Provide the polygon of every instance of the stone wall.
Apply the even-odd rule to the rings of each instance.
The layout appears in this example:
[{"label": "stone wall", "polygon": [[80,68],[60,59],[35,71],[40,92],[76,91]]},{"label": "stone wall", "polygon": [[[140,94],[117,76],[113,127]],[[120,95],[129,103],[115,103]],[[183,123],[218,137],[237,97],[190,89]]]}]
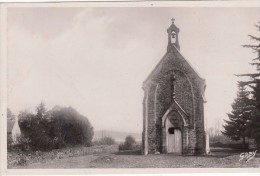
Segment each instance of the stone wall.
[{"label": "stone wall", "polygon": [[156,132],[157,130],[156,141],[157,142],[156,149],[157,151],[162,152],[163,148],[163,143],[165,139],[164,140],[163,135],[162,126],[163,126],[162,122],[162,118],[165,113],[170,106],[172,101],[172,84],[168,84],[171,83],[171,79],[170,74],[169,74],[164,77],[157,83],[158,87],[156,97],[156,102],[155,107],[156,111],[154,112],[156,116]]},{"label": "stone wall", "polygon": [[155,86],[151,86],[148,92],[148,153],[150,153],[155,152],[156,138],[155,120],[154,109],[155,111],[154,106],[155,100],[154,96],[155,92]]},{"label": "stone wall", "polygon": [[198,116],[197,117],[199,118],[196,118],[196,138],[197,140],[195,152],[197,154],[201,154],[206,153],[206,135],[204,127],[204,111],[203,100],[201,97],[199,100],[199,105],[197,111],[196,111]]}]

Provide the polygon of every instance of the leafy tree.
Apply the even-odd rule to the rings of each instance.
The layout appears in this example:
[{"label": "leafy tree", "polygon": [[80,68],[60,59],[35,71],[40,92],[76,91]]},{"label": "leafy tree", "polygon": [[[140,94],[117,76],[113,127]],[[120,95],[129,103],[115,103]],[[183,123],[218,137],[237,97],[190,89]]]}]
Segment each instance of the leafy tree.
[{"label": "leafy tree", "polygon": [[130,135],[128,135],[125,139],[124,145],[128,148],[132,148],[136,143],[136,142],[134,138],[135,137],[133,137]]},{"label": "leafy tree", "polygon": [[135,137],[133,137],[130,135],[128,135],[125,139],[124,143],[119,145],[119,150],[134,150],[136,147],[136,142],[134,138]]},{"label": "leafy tree", "polygon": [[[254,43],[255,44],[243,45],[243,47],[248,48],[250,48],[257,55],[256,58],[252,59],[252,61],[251,65],[254,66],[255,66],[256,70],[254,73],[245,74],[241,74],[237,76],[245,76],[249,78],[249,81],[241,81],[240,83],[241,85],[245,85],[251,88],[252,90],[252,99],[255,103],[255,108],[253,113],[252,126],[251,125],[252,131],[252,136],[255,140],[259,148],[260,146],[260,37],[258,37],[251,35],[249,35],[250,38]],[[258,25],[255,25],[256,28],[259,33],[259,36],[260,36],[260,22],[258,22]]]},{"label": "leafy tree", "polygon": [[74,109],[70,107],[67,108],[55,109],[54,108],[51,112],[52,116],[52,121],[53,121],[50,133],[51,136],[55,136],[59,142],[59,146],[64,146],[70,144],[82,144],[88,146],[90,146],[94,134],[93,129],[93,128],[87,118],[81,115]]},{"label": "leafy tree", "polygon": [[42,119],[39,119],[35,114],[25,111],[21,111],[18,116],[19,120],[19,125],[21,130],[22,136],[22,137],[26,139],[22,141],[28,141],[23,144],[28,145],[33,149],[38,150],[36,149],[46,150],[52,147],[47,140],[49,139],[47,133],[46,133],[48,129],[47,128]]},{"label": "leafy tree", "polygon": [[251,133],[250,128],[251,124],[252,126],[252,110],[254,110],[253,102],[250,98],[249,100],[249,96],[250,92],[246,91],[245,86],[243,86],[239,85],[239,90],[237,94],[237,97],[232,105],[232,109],[233,109],[231,113],[228,113],[229,120],[225,120],[226,124],[226,125],[222,126],[224,127],[224,131],[222,131],[223,134],[229,137],[233,140],[238,140],[243,139],[243,145],[246,149],[245,145],[246,146],[245,138],[250,136]]},{"label": "leafy tree", "polygon": [[36,107],[38,113],[34,114],[24,111],[19,113],[19,122],[22,134],[26,138],[31,149],[38,150],[48,150],[56,148],[60,148],[68,146],[82,144],[80,145],[90,146],[93,135],[93,128],[87,118],[78,113],[76,110],[70,107],[66,108],[63,108],[56,106],[51,110],[47,111],[43,103]]}]

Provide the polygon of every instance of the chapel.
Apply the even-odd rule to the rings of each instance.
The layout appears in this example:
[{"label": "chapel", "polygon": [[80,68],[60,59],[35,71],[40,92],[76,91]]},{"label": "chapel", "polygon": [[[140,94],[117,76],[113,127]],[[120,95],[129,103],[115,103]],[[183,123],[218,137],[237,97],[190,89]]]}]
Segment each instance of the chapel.
[{"label": "chapel", "polygon": [[162,58],[143,83],[144,96],[143,103],[143,121],[142,144],[142,152],[144,155],[152,153],[171,153],[181,155],[206,154],[206,136],[204,124],[204,107],[205,99],[204,94],[206,86],[205,81],[183,56],[180,51],[179,36],[180,31],[172,18],[172,23],[167,30],[168,38],[168,44],[166,53]]}]

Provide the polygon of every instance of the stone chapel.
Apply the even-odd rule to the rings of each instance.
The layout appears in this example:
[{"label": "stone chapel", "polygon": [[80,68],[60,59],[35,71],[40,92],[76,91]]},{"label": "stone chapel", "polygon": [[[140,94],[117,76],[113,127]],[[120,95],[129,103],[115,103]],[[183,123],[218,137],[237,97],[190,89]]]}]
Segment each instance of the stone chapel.
[{"label": "stone chapel", "polygon": [[191,154],[202,154],[206,153],[206,139],[204,123],[204,105],[205,101],[204,94],[206,86],[205,81],[194,69],[182,55],[180,52],[179,37],[179,29],[175,24],[172,18],[172,23],[167,30],[168,36],[168,42],[167,51],[161,60],[143,83],[144,96],[143,105],[143,122],[142,145],[142,151],[144,155],[151,153],[172,153],[180,155]]}]

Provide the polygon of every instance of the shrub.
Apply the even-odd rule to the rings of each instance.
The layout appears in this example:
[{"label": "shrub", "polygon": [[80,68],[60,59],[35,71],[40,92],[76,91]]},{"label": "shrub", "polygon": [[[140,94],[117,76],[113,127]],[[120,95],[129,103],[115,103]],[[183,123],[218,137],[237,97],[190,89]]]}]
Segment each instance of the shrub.
[{"label": "shrub", "polygon": [[121,143],[119,146],[119,148],[120,152],[122,150],[129,150],[127,149],[126,148],[124,144],[125,143]]},{"label": "shrub", "polygon": [[128,135],[125,139],[125,142],[124,143],[119,145],[119,150],[133,150],[137,147],[134,146],[136,146],[136,142],[134,138],[133,137],[129,135],[129,137]]},{"label": "shrub", "polygon": [[52,127],[50,131],[50,134],[53,138],[53,143],[56,144],[56,142],[59,146],[70,145],[81,144],[86,146],[90,146],[94,134],[93,132],[93,128],[87,118],[81,115],[75,110],[73,108],[69,107],[70,108],[63,108],[56,110],[51,111],[50,114],[53,120]]},{"label": "shrub", "polygon": [[135,139],[131,136],[130,135],[126,137],[124,144],[127,148],[132,148],[136,143]]},{"label": "shrub", "polygon": [[55,107],[51,110],[46,112],[43,102],[37,108],[37,114],[34,114],[26,112],[20,112],[19,116],[19,124],[22,134],[26,140],[29,147],[33,150],[47,150],[56,149],[68,146],[75,145],[81,145],[90,146],[93,136],[93,128],[87,118],[78,113],[76,110],[70,107],[67,108]]},{"label": "shrub", "polygon": [[112,145],[116,144],[115,140],[111,137],[104,137],[99,140],[93,142],[93,145]]}]

